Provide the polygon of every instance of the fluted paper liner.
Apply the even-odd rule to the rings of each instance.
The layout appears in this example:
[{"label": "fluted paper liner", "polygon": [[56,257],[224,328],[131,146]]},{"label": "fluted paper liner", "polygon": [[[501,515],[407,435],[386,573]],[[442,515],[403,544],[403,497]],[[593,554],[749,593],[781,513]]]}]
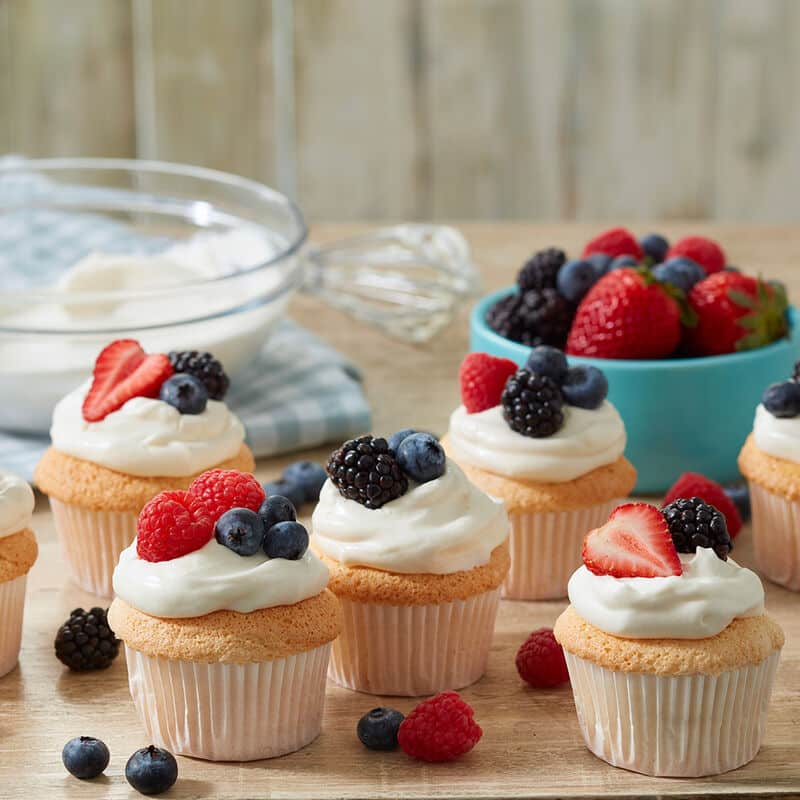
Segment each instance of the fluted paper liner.
[{"label": "fluted paper liner", "polygon": [[589,750],[611,765],[657,777],[695,777],[719,774],[743,766],[754,758],[760,747],[765,726],[768,706],[780,651],[775,652],[761,663],[712,675],[665,676],[643,673],[612,671],[565,651],[580,727]]},{"label": "fluted paper liner", "polygon": [[331,648],[329,644],[281,659],[247,664],[199,663],[152,657],[125,646],[131,695],[149,740],[175,753],[215,761],[248,761],[276,757],[298,750],[313,741],[320,733],[324,708],[326,676]]},{"label": "fluted paper liner", "polygon": [[137,514],[130,512],[95,511],[64,503],[50,496],[50,503],[58,536],[73,579],[84,590],[103,597],[113,597],[112,576],[121,552],[131,544],[136,535]]},{"label": "fluted paper liner", "polygon": [[356,602],[340,597],[344,616],[342,634],[333,644],[330,678],[344,687],[372,694],[418,696],[463,688],[477,681],[485,673],[499,602],[499,588],[463,600],[420,606],[398,606]]},{"label": "fluted paper liner", "polygon": [[770,580],[796,592],[800,590],[800,501],[791,501],[782,496],[770,492],[757,484],[750,482],[749,486],[752,514],[753,539],[756,563],[760,572]]},{"label": "fluted paper liner", "polygon": [[574,571],[580,566],[583,541],[586,534],[606,522],[612,510],[620,503],[616,499],[586,508],[561,511],[517,511],[509,514],[511,529],[509,541],[511,561],[511,568],[502,588],[503,597],[518,600],[537,600],[560,599],[566,597],[568,580]]},{"label": "fluted paper liner", "polygon": [[21,641],[27,573],[11,580],[0,583],[0,678],[11,671],[17,665]]}]

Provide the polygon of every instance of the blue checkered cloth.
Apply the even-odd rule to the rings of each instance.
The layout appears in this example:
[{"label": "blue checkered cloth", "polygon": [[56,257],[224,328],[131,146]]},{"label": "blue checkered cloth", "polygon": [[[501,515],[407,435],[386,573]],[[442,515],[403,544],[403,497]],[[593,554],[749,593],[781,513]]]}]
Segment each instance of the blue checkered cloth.
[{"label": "blue checkered cloth", "polygon": [[[245,424],[248,443],[257,457],[290,452],[345,439],[370,429],[370,413],[357,370],[346,358],[305,329],[287,320],[277,326],[255,361],[237,376],[225,401]],[[101,216],[39,209],[3,213],[0,228],[0,290],[52,283],[63,270],[93,251],[146,254],[162,251],[174,243],[166,238],[144,238],[120,223]],[[35,465],[50,442],[46,437],[31,437],[0,431],[0,466],[31,480]],[[0,178],[0,213],[4,198],[47,190],[41,179],[34,175]]]}]

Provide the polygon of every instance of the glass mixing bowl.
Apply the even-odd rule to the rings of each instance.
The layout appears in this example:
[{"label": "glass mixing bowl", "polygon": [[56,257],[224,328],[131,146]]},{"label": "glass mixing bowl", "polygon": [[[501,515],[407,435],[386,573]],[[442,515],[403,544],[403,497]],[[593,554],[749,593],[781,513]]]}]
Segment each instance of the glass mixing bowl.
[{"label": "glass mixing bowl", "polygon": [[0,424],[1,429],[39,433],[47,430],[55,402],[89,376],[97,352],[112,339],[137,338],[148,351],[212,350],[233,376],[267,345],[270,331],[283,317],[294,290],[307,291],[396,337],[418,342],[431,338],[449,321],[462,302],[477,291],[478,283],[465,240],[456,230],[443,226],[401,225],[323,248],[305,246],[307,230],[300,210],[284,196],[260,183],[212,170],[168,163],[107,159],[15,159],[0,162]]}]

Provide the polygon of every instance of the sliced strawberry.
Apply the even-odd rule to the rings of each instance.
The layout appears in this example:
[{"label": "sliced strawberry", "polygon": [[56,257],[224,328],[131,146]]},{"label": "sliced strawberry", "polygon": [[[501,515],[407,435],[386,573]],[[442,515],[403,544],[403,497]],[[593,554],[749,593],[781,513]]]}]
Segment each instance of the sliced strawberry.
[{"label": "sliced strawberry", "polygon": [[82,406],[83,418],[90,423],[100,421],[110,413],[118,409],[128,400],[134,397],[156,397],[163,382],[172,375],[173,369],[167,356],[163,354],[146,354],[136,340],[117,340],[108,345],[99,355],[95,363],[93,382]]},{"label": "sliced strawberry", "polygon": [[502,392],[509,377],[517,372],[518,366],[511,359],[500,358],[484,353],[469,353],[462,363],[459,372],[462,403],[470,414],[479,412],[500,405]]},{"label": "sliced strawberry", "polygon": [[616,507],[606,524],[590,532],[585,538],[582,556],[584,564],[592,572],[599,575],[608,575],[619,578],[630,577],[640,577],[644,578],[678,576],[682,574],[682,566],[664,517],[656,507],[645,503],[631,503]]}]

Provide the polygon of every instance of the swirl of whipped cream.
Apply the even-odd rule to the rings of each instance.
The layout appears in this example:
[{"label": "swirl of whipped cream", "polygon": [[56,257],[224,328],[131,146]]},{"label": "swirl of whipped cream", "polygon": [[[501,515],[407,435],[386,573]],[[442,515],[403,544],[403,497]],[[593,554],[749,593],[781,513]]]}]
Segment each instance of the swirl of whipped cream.
[{"label": "swirl of whipped cream", "polygon": [[756,409],[753,432],[755,443],[758,448],[769,455],[800,464],[800,417],[790,418],[778,418],[771,414],[763,405],[759,404]]},{"label": "swirl of whipped cream", "polygon": [[617,578],[606,575],[596,575],[583,566],[572,575],[568,584],[569,599],[578,614],[594,626],[607,633],[626,638],[657,638],[700,639],[717,635],[736,618],[758,616],[764,613],[764,591],[760,580],[755,573],[730,559],[723,561],[710,548],[698,548],[694,554],[679,554],[683,569],[682,576],[646,578]]},{"label": "swirl of whipped cream", "polygon": [[369,567],[397,573],[449,574],[489,563],[492,551],[509,537],[509,525],[503,502],[486,494],[472,484],[456,464],[448,458],[445,473],[439,478],[423,484],[411,483],[406,494],[378,509],[369,509],[355,501],[344,498],[330,480],[323,485],[319,502],[312,516],[313,545],[320,552],[344,565]]},{"label": "swirl of whipped cream", "polygon": [[0,469],[0,538],[12,535],[30,527],[35,500],[33,492],[27,482],[10,472]]},{"label": "swirl of whipped cream", "polygon": [[82,405],[90,384],[86,383],[60,400],[54,410],[50,433],[53,445],[59,451],[129,475],[177,477],[193,475],[215,466],[237,454],[244,440],[244,429],[242,424],[223,402],[209,400],[206,409],[200,414],[182,414],[174,407],[158,399],[138,397],[133,398],[98,422],[87,422],[82,416]]},{"label": "swirl of whipped cream", "polygon": [[175,559],[159,562],[151,562],[141,559],[136,552],[136,542],[123,551],[113,575],[113,587],[116,594],[129,605],[150,616],[169,618],[184,618],[202,616],[221,609],[247,613],[260,609],[295,604],[318,594],[328,585],[329,571],[319,558],[309,550],[299,560],[271,559],[261,552],[247,557],[238,555],[212,538],[203,548]]},{"label": "swirl of whipped cream", "polygon": [[600,407],[592,411],[572,406],[564,406],[564,425],[554,435],[542,438],[526,437],[512,430],[503,418],[501,405],[470,415],[462,405],[451,414],[448,437],[449,446],[453,456],[464,463],[499,475],[535,481],[559,483],[573,480],[601,466],[613,463],[623,454],[626,442],[626,434],[622,419],[614,406],[605,400]]}]

